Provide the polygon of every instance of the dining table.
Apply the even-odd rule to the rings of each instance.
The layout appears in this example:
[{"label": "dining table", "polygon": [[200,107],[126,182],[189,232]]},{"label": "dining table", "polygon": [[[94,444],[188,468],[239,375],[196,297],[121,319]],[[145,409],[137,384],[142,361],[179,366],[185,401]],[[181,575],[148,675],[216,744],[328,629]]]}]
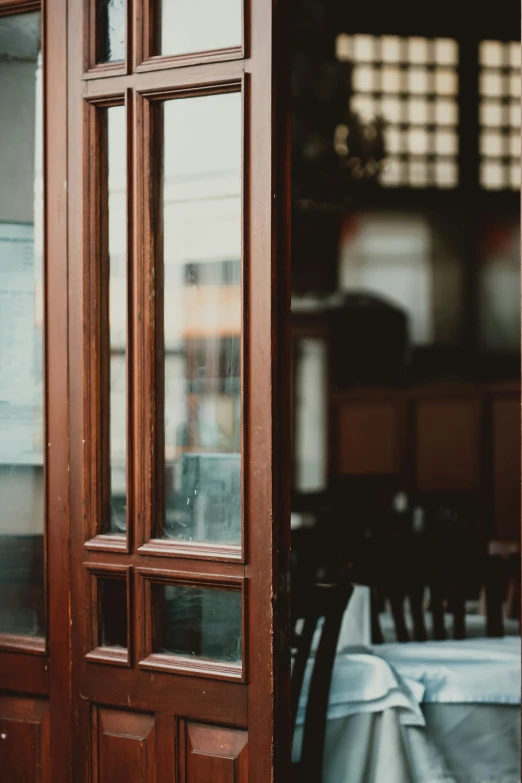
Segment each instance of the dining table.
[{"label": "dining table", "polygon": [[[494,638],[372,644],[370,634],[370,588],[356,586],[343,619],[330,689],[325,744],[323,783],[520,783],[520,740],[521,648],[519,635]],[[293,747],[293,761],[299,760],[309,681],[313,664],[310,659],[302,690]]]}]

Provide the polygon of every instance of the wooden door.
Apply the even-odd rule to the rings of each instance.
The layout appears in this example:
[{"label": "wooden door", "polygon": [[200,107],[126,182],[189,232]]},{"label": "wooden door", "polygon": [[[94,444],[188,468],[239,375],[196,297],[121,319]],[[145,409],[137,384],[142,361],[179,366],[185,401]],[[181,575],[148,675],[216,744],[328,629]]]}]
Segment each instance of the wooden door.
[{"label": "wooden door", "polygon": [[68,42],[69,369],[71,430],[72,696],[73,735],[72,780],[106,783],[112,780],[191,783],[260,783],[288,780],[286,586],[288,543],[288,393],[284,375],[288,308],[287,289],[285,162],[286,139],[279,97],[285,80],[275,61],[278,5],[271,0],[186,2],[143,0],[112,2],[68,0]]},{"label": "wooden door", "polygon": [[69,664],[68,442],[67,370],[66,170],[65,73],[65,11],[60,0],[52,0],[43,7],[37,0],[0,0],[0,778],[7,783],[45,783],[70,779],[68,740],[70,735]]}]

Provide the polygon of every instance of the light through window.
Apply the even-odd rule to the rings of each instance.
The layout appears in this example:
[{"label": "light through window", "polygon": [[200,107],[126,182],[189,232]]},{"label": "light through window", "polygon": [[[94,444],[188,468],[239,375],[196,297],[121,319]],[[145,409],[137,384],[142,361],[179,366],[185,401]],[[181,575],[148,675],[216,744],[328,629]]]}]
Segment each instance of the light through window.
[{"label": "light through window", "polygon": [[338,36],[336,44],[337,58],[353,63],[350,108],[367,123],[380,115],[386,123],[385,133],[386,161],[381,176],[381,184],[390,187],[406,186],[420,188],[430,187],[453,188],[458,185],[458,53],[458,45],[454,39],[439,38],[357,35],[350,36],[343,34]]}]

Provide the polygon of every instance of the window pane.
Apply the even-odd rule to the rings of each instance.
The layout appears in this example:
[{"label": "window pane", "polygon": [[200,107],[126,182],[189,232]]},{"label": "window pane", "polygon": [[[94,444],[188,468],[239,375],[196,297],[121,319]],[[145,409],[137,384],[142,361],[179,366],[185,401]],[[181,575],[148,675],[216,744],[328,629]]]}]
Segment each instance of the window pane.
[{"label": "window pane", "polygon": [[104,577],[98,579],[98,593],[100,617],[100,623],[98,645],[103,646],[127,648],[128,642],[127,599],[127,587],[125,578],[110,578]]},{"label": "window pane", "polygon": [[240,663],[242,659],[242,597],[239,591],[172,585],[153,585],[156,623],[154,630],[154,652],[206,659],[231,663]]},{"label": "window pane", "polygon": [[238,47],[242,45],[242,0],[158,0],[160,11],[159,17],[160,21],[159,49],[158,54],[169,55],[176,55]]},{"label": "window pane", "polygon": [[241,540],[241,474],[240,470],[241,416],[240,382],[241,364],[241,257],[242,225],[241,212],[242,104],[239,92],[169,101],[163,105],[164,314],[165,371],[165,515],[163,536],[180,539],[238,544]]},{"label": "window pane", "polygon": [[127,445],[127,360],[127,245],[126,241],[127,211],[127,160],[126,137],[126,110],[124,106],[114,106],[106,110],[107,128],[107,185],[108,193],[107,210],[108,242],[109,304],[110,386],[110,429],[105,441],[109,451],[108,457],[110,466],[110,511],[105,522],[109,533],[124,533],[126,528],[127,493],[126,489]]},{"label": "window pane", "polygon": [[40,13],[32,13],[0,18],[0,632],[34,636],[44,634],[44,576],[43,563],[44,507],[43,336],[43,287],[42,264],[43,235],[42,138],[42,93],[40,44]]},{"label": "window pane", "polygon": [[99,45],[98,61],[102,63],[118,61],[123,61],[125,58],[125,0],[98,0],[97,5],[97,25]]}]

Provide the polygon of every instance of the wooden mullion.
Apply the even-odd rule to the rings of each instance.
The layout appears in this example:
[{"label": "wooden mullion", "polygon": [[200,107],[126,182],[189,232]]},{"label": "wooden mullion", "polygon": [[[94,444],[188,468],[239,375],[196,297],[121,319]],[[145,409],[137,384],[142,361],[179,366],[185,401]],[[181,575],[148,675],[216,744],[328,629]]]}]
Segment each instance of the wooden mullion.
[{"label": "wooden mullion", "polygon": [[135,418],[136,412],[134,402],[136,392],[134,381],[135,372],[134,355],[134,343],[137,330],[134,315],[134,288],[136,283],[133,272],[135,264],[133,224],[135,184],[133,173],[134,143],[133,122],[133,97],[131,89],[127,89],[125,93],[126,127],[126,150],[127,154],[126,177],[126,344],[125,358],[126,390],[125,400],[126,410],[126,534],[128,551],[132,551],[133,544],[135,537],[135,493],[134,470],[134,445],[139,442],[135,436]]},{"label": "wooden mullion", "polygon": [[243,60],[227,62],[218,62],[201,67],[201,65],[193,65],[177,69],[164,69],[147,72],[138,72],[128,75],[109,75],[105,78],[90,78],[87,73],[82,84],[85,98],[92,100],[99,100],[116,94],[120,94],[127,89],[133,89],[142,94],[152,94],[156,92],[159,98],[161,91],[168,93],[182,89],[198,89],[240,82],[245,72],[245,64]]}]

